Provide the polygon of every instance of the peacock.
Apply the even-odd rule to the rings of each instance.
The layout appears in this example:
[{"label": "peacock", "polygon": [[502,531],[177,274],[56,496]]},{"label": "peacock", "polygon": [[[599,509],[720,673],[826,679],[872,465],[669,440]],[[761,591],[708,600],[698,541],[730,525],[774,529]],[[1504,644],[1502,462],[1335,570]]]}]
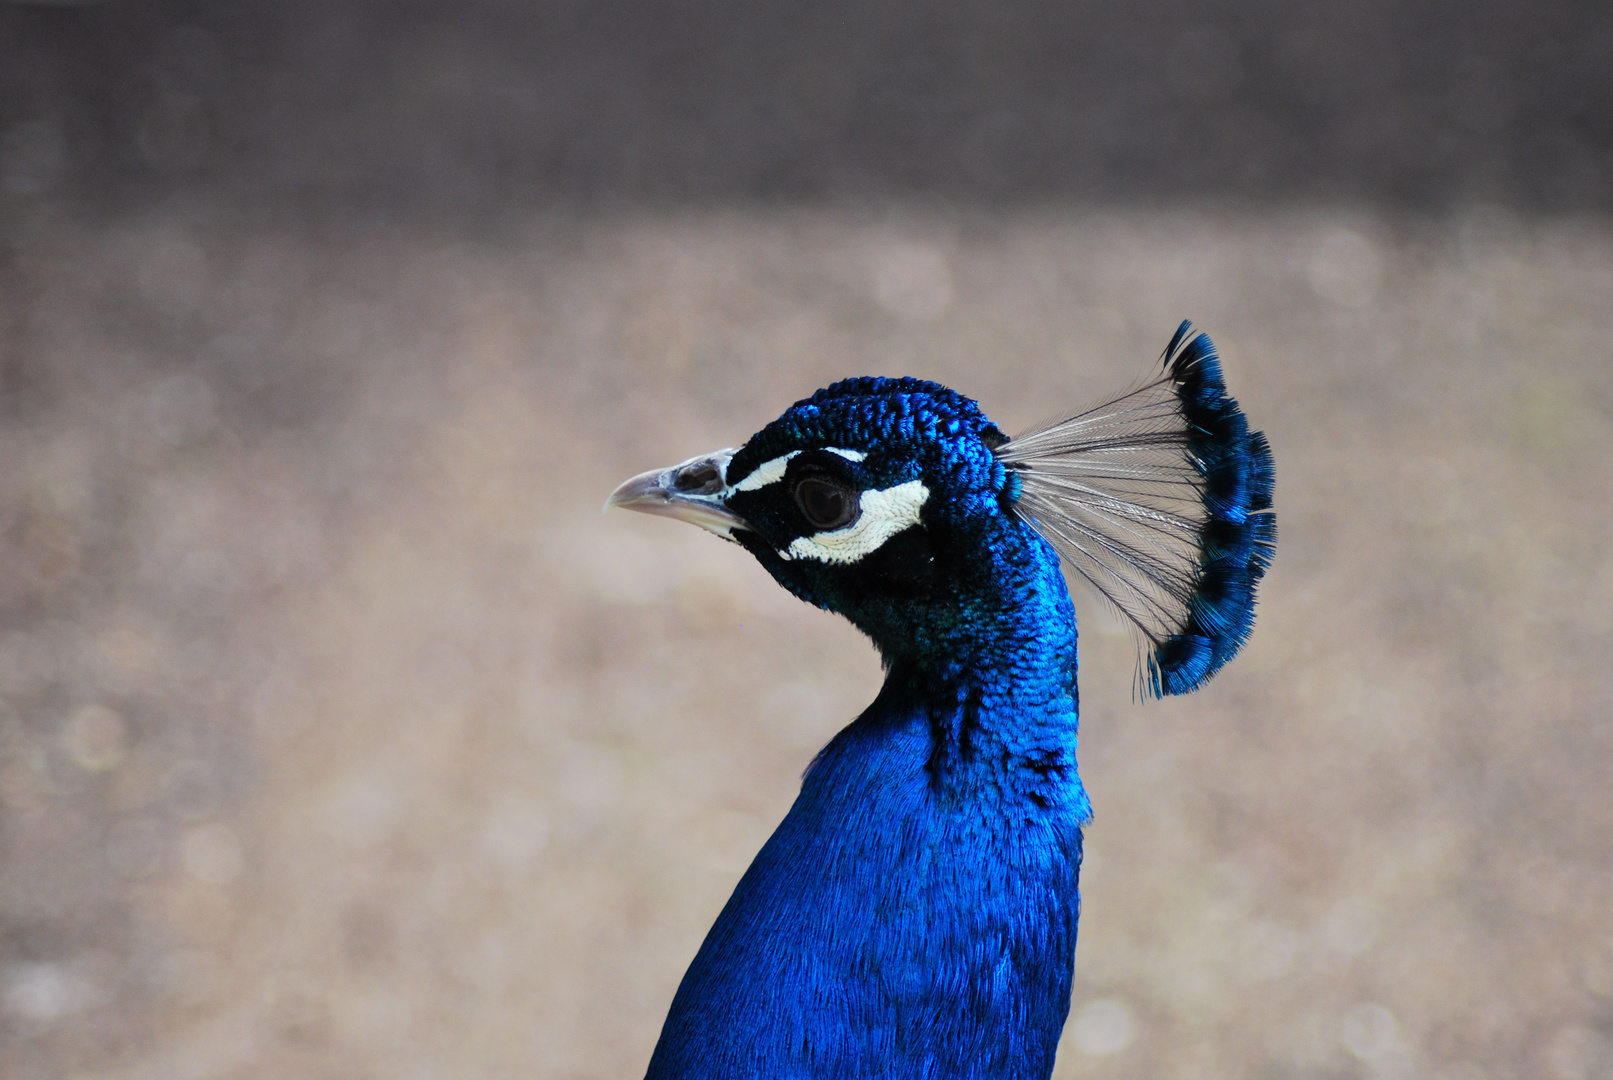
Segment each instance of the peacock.
[{"label": "peacock", "polygon": [[1138,632],[1138,689],[1145,698],[1197,689],[1236,654],[1252,630],[1256,587],[1274,555],[1273,464],[1268,444],[1227,393],[1212,341],[1184,321],[1165,350],[1157,377],[1088,409],[1010,439],[971,400],[937,383],[911,378],[846,378],[796,403],[743,444],[628,479],[605,504],[689,521],[744,547],[794,596],[849,618],[878,648],[887,674],[877,698],[810,761],[795,803],[739,882],[680,983],[648,1067],[647,1080],[1047,1079],[1069,1008],[1078,922],[1082,831],[1092,811],[1077,771],[1077,622],[1060,559]]}]

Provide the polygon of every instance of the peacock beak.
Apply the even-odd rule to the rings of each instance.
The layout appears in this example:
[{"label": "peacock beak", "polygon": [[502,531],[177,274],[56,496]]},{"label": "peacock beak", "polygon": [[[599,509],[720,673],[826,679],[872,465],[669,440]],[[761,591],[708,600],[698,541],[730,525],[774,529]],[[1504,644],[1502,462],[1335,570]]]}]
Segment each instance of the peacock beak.
[{"label": "peacock beak", "polygon": [[726,501],[730,491],[725,481],[726,467],[735,450],[726,449],[696,457],[670,468],[642,473],[620,484],[606,500],[603,510],[619,507],[644,513],[670,517],[697,525],[726,538],[731,538],[735,530],[750,528],[743,520],[727,508]]}]

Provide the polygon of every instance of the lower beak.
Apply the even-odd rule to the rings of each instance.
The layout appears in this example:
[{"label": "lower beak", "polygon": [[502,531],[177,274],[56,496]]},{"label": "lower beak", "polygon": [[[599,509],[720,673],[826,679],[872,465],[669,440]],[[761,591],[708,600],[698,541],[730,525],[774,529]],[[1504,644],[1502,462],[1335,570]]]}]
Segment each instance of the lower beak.
[{"label": "lower beak", "polygon": [[725,479],[726,467],[734,451],[729,449],[694,458],[671,468],[646,472],[629,479],[614,490],[605,503],[603,510],[619,507],[639,512],[670,517],[696,525],[730,539],[734,531],[748,528],[745,522],[725,507],[728,490]]}]

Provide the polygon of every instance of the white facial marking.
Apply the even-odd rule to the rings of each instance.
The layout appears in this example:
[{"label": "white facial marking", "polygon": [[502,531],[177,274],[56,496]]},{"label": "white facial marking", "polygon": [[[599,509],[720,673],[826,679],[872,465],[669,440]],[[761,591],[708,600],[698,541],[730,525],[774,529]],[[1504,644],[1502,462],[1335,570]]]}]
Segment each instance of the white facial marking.
[{"label": "white facial marking", "polygon": [[749,492],[776,482],[782,479],[788,464],[801,451],[792,451],[786,454],[766,462],[759,466],[731,489],[736,492]]},{"label": "white facial marking", "polygon": [[828,563],[847,564],[856,562],[875,551],[895,535],[920,522],[920,510],[928,499],[929,491],[923,481],[913,480],[887,489],[862,491],[860,498],[860,515],[857,521],[844,528],[796,538],[781,555],[787,559],[806,558]]},{"label": "white facial marking", "polygon": [[[777,458],[765,462],[732,487],[733,492],[750,492],[781,480],[785,474],[789,462],[802,451],[792,451]],[[861,451],[829,447],[824,447],[824,451],[838,455],[851,462],[860,462],[866,459],[866,453]]]}]

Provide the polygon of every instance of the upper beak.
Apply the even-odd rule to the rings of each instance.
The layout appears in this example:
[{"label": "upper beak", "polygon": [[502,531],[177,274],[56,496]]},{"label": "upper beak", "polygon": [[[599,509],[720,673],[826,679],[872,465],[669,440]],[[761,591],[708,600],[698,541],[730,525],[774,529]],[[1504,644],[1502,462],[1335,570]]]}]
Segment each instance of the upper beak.
[{"label": "upper beak", "polygon": [[734,530],[748,528],[746,522],[726,508],[726,499],[729,493],[725,478],[727,465],[733,454],[732,448],[697,457],[670,468],[645,472],[624,482],[611,493],[602,509],[621,507],[640,512],[671,517],[697,525],[726,538],[731,538]]}]

